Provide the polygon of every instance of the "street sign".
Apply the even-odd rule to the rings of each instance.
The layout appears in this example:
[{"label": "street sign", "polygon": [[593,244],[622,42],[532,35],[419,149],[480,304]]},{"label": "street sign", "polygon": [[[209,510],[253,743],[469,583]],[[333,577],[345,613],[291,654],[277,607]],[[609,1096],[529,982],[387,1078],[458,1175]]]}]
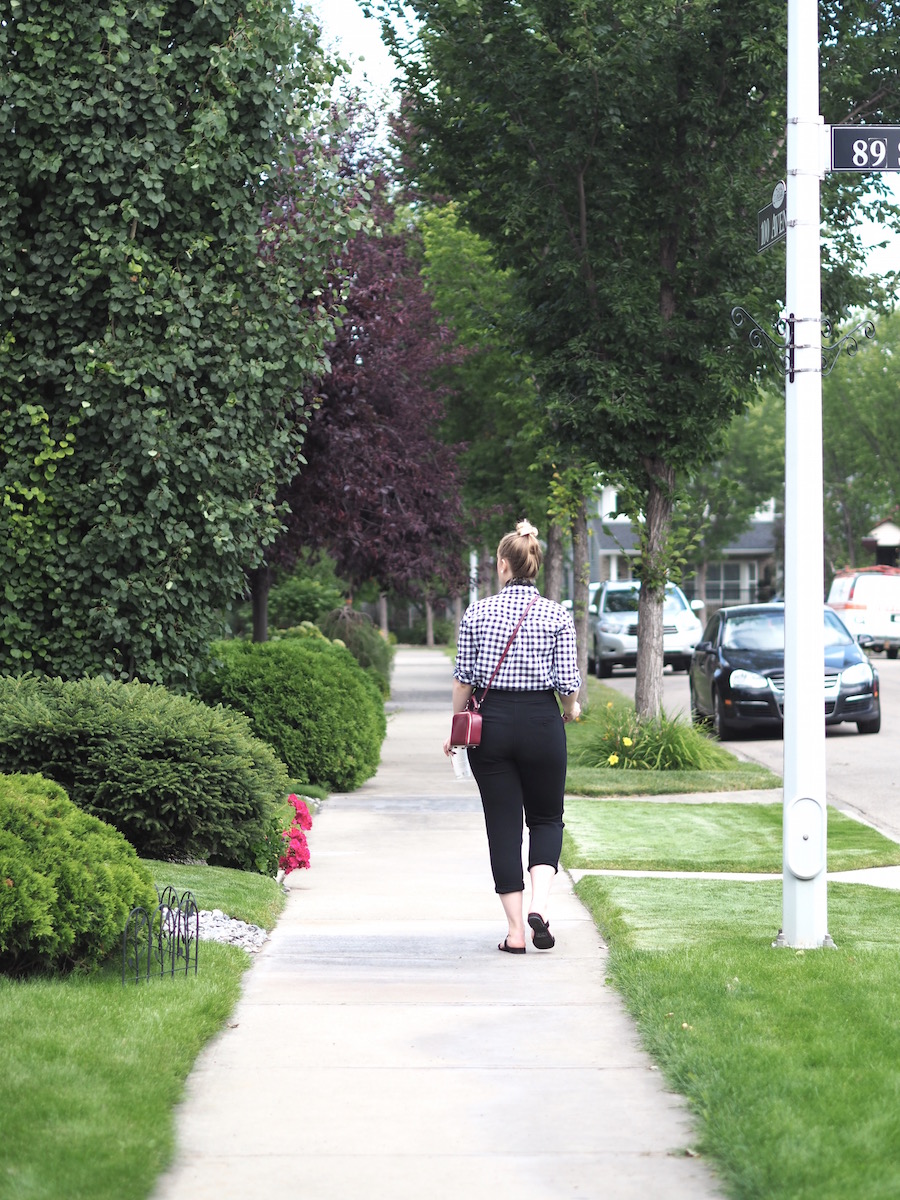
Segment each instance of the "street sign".
[{"label": "street sign", "polygon": [[900,126],[853,125],[849,126],[832,125],[831,130],[831,171],[900,171]]},{"label": "street sign", "polygon": [[786,189],[783,181],[779,181],[774,190],[771,203],[758,212],[758,253],[762,252],[777,242],[786,239]]}]

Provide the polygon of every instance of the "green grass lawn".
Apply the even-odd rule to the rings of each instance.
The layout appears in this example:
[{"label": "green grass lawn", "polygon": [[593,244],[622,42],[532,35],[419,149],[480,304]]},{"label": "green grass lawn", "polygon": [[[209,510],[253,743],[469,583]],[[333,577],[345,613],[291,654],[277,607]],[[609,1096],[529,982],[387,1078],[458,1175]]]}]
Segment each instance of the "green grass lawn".
[{"label": "green grass lawn", "polygon": [[[120,963],[93,974],[14,981],[0,976],[0,1080],[4,1081],[0,1110],[0,1196],[5,1200],[144,1200],[173,1153],[173,1109],[199,1050],[221,1027],[236,1002],[250,956],[236,948],[203,941],[199,949],[199,974],[122,986]],[[276,881],[242,871],[149,862],[158,884],[193,890],[199,908],[216,908],[270,929],[285,900]]]},{"label": "green grass lawn", "polygon": [[[782,805],[713,803],[686,804],[639,801],[566,799],[564,865],[575,869],[626,869],[779,873],[782,869]],[[828,868],[833,871],[900,864],[900,845],[836,810],[828,808]]]},{"label": "green grass lawn", "polygon": [[829,886],[829,928],[838,950],[797,951],[769,946],[780,924],[781,882],[740,884],[715,881],[585,877],[576,887],[610,944],[609,977],[624,996],[646,1046],[672,1087],[687,1097],[696,1116],[696,1149],[712,1161],[729,1196],[742,1200],[893,1200],[900,1194],[900,894],[856,885]]},{"label": "green grass lawn", "polygon": [[593,797],[665,795],[671,794],[770,789],[781,788],[781,777],[760,765],[744,762],[722,749],[722,756],[727,765],[714,770],[634,770],[609,767],[587,767],[579,763],[580,756],[593,737],[604,712],[609,704],[616,709],[633,708],[633,701],[591,676],[588,680],[588,704],[582,721],[566,725],[569,763],[566,782],[566,794]]}]

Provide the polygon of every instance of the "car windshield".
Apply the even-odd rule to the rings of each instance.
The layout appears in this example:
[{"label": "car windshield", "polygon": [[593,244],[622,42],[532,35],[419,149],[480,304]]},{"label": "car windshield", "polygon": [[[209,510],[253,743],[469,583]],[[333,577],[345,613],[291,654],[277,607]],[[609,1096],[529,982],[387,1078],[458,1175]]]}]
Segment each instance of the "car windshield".
[{"label": "car windshield", "polygon": [[825,611],[825,647],[852,645],[854,640],[840,620],[830,609]]},{"label": "car windshield", "polygon": [[[725,623],[722,638],[722,647],[731,649],[784,650],[784,614],[779,611],[730,616]],[[827,609],[824,614],[824,641],[826,647],[852,644],[853,640],[834,613]]]},{"label": "car windshield", "polygon": [[[639,604],[640,587],[625,589],[615,589],[607,592],[604,603],[604,611],[609,612],[637,612]],[[663,609],[664,614],[676,614],[683,611],[684,606],[678,594],[674,591],[666,591]]]},{"label": "car windshield", "polygon": [[784,617],[782,612],[764,612],[730,616],[725,622],[723,631],[722,644],[725,649],[784,650]]}]

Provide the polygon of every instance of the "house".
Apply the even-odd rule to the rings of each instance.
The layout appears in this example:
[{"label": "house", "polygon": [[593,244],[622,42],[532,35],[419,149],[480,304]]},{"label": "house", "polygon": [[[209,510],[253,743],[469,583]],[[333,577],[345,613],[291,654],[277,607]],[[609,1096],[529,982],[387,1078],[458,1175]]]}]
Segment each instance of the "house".
[{"label": "house", "polygon": [[900,553],[900,527],[892,519],[884,519],[876,525],[862,541],[862,545],[866,551],[874,555],[876,565],[893,566],[899,566],[898,553]]},{"label": "house", "polygon": [[[778,564],[783,522],[775,512],[774,502],[770,502],[755,513],[750,525],[730,546],[718,553],[717,559],[686,573],[681,585],[689,599],[698,598],[706,601],[708,613],[726,604],[753,603],[770,599],[781,587]],[[598,517],[589,522],[590,580],[599,582],[632,578],[634,559],[637,555],[637,534],[629,517],[615,515],[616,497],[614,489],[604,488],[598,507]]]}]

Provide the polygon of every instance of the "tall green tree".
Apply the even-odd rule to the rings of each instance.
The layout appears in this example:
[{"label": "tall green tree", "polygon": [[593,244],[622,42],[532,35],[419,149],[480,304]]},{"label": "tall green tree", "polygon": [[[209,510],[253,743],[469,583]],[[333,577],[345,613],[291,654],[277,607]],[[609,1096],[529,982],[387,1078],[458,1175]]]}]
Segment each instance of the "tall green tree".
[{"label": "tall green tree", "polygon": [[[321,269],[362,218],[342,180],[326,178],[301,222],[277,220],[271,214],[288,206],[284,176],[274,168],[283,144],[308,125],[334,69],[321,57],[316,26],[272,0],[128,4],[120,0],[11,1],[0,21],[0,346],[0,496],[0,564],[5,588],[0,606],[0,670],[29,669],[66,676],[92,673],[173,683],[187,681],[219,626],[216,613],[242,591],[243,575],[281,528],[275,489],[303,443],[298,398],[303,381],[322,366],[333,319],[315,295]],[[309,154],[297,168],[306,177],[316,166]]]},{"label": "tall green tree", "polygon": [[825,565],[832,573],[841,568],[872,562],[861,541],[879,520],[895,516],[900,502],[900,376],[897,363],[900,358],[900,311],[877,320],[875,341],[862,343],[856,356],[842,358],[824,382],[823,440],[824,444],[825,536]]},{"label": "tall green tree", "polygon": [[766,390],[746,409],[735,417],[723,434],[721,451],[717,458],[693,475],[678,506],[676,519],[684,523],[690,532],[691,554],[696,573],[697,595],[705,600],[706,564],[714,561],[750,527],[754,513],[772,499],[783,505],[785,455],[784,396],[773,390]]},{"label": "tall green tree", "polygon": [[444,433],[449,443],[457,446],[469,529],[476,544],[494,546],[524,515],[540,525],[548,510],[549,469],[532,470],[542,443],[535,428],[542,414],[538,404],[532,363],[517,341],[521,313],[511,272],[496,267],[490,244],[461,222],[456,203],[427,208],[418,220],[424,251],[422,273],[438,314],[445,321],[462,353],[448,366],[445,377],[448,387]]},{"label": "tall green tree", "polygon": [[[748,0],[740,6],[681,0],[582,0],[563,6],[549,0],[413,0],[409,7],[396,0],[387,34],[404,73],[415,167],[421,185],[457,198],[464,218],[494,245],[500,265],[515,268],[528,296],[529,342],[544,398],[559,429],[628,496],[641,530],[641,643],[635,698],[641,716],[653,715],[661,705],[662,597],[669,563],[677,551],[671,519],[679,484],[713,456],[719,431],[755,396],[757,365],[731,331],[728,313],[739,302],[764,317],[778,311],[784,270],[777,254],[755,255],[756,213],[783,169],[786,39],[784,6],[771,0]],[[888,118],[898,99],[896,5],[859,6],[834,0],[824,5],[823,104],[825,120]],[[860,243],[845,218],[865,183],[841,180],[828,193],[839,243],[828,259],[827,309],[836,316],[870,290],[855,277]],[[419,23],[411,32],[403,23],[407,6]]]}]

